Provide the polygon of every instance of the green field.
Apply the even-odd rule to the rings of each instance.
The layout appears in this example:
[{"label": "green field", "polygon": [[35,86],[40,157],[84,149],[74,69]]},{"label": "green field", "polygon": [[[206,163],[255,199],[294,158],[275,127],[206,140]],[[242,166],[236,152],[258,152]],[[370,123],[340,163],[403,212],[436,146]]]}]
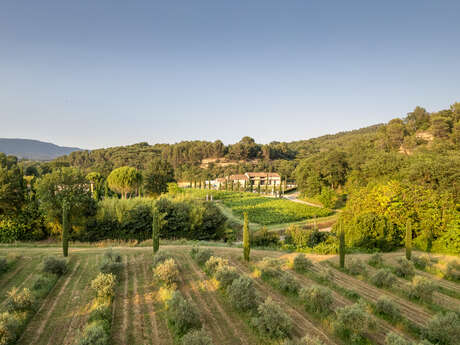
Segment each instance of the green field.
[{"label": "green field", "polygon": [[324,217],[332,215],[333,211],[329,209],[325,208],[314,207],[284,199],[263,196],[255,193],[241,192],[234,192],[207,190],[198,190],[185,190],[185,193],[203,198],[207,195],[212,195],[214,200],[220,200],[226,207],[230,208],[233,214],[241,220],[244,212],[248,212],[250,222],[265,225],[282,224],[296,222],[308,219]]}]

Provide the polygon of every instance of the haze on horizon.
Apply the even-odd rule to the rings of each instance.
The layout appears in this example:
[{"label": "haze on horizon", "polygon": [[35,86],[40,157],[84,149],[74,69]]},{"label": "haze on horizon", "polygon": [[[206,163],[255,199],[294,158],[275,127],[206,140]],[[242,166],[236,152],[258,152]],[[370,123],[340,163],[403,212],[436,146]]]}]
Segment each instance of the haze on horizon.
[{"label": "haze on horizon", "polygon": [[385,2],[353,1],[282,2],[276,1],[235,1],[222,3],[213,1],[90,1],[66,2],[55,0],[39,1],[5,1],[0,4],[0,137],[36,139],[65,146],[75,146],[89,149],[130,144],[145,141],[152,143],[219,139],[228,145],[248,134],[260,143],[304,139],[384,122],[396,117],[403,117],[418,104],[430,111],[437,111],[460,99],[460,47],[457,40],[460,35],[460,1],[389,1]]}]

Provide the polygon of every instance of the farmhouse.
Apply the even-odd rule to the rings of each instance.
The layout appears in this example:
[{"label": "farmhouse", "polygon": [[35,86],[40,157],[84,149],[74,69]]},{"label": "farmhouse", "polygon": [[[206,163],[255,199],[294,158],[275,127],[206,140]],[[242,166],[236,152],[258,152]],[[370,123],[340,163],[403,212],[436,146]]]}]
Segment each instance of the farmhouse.
[{"label": "farmhouse", "polygon": [[281,185],[281,179],[280,175],[276,173],[256,172],[246,172],[248,173],[230,175],[224,178],[218,178],[212,181],[211,180],[212,185],[218,188],[226,183],[240,184],[242,186],[251,185],[256,186],[260,185],[262,186],[266,185],[277,186]]}]

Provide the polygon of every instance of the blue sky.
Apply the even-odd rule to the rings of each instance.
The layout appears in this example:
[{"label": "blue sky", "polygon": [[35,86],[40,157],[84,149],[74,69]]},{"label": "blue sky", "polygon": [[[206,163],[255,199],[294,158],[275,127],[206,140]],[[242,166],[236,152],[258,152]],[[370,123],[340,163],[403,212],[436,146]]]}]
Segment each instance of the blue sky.
[{"label": "blue sky", "polygon": [[30,138],[91,149],[146,141],[150,143],[200,139],[234,143],[247,134],[262,143],[303,139],[358,128],[403,116],[418,104],[434,112],[460,100],[460,1],[215,1],[146,1],[66,0],[16,1],[2,0],[0,6],[0,137]]}]

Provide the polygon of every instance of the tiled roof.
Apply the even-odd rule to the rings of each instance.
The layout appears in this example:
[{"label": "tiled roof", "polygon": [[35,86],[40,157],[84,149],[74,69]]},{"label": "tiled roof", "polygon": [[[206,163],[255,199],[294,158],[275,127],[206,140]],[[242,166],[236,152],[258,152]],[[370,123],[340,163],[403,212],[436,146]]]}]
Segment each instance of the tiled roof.
[{"label": "tiled roof", "polygon": [[247,176],[243,174],[238,174],[234,175],[230,175],[229,177],[229,180],[249,180],[248,176]]},{"label": "tiled roof", "polygon": [[249,172],[245,174],[249,177],[270,177],[279,178],[280,176],[279,174],[275,173],[256,172],[255,172]]}]

